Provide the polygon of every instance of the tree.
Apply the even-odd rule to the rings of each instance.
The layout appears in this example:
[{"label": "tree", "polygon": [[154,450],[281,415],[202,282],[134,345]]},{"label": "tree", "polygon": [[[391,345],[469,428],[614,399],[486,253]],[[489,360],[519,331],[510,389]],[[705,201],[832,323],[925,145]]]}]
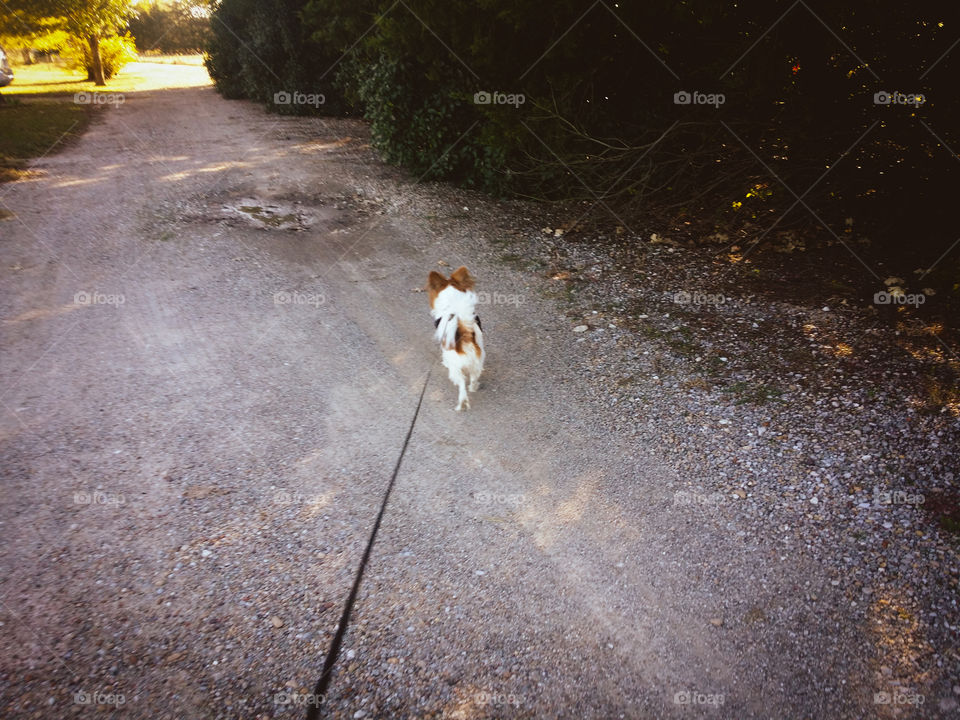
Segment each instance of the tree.
[{"label": "tree", "polygon": [[139,51],[156,51],[173,54],[182,53],[193,53],[202,50],[206,44],[210,25],[210,10],[207,4],[193,0],[140,0],[136,5],[136,12],[130,19],[128,24]]},{"label": "tree", "polygon": [[32,51],[51,52],[59,50],[67,41],[69,37],[67,33],[60,28],[56,18],[42,18],[37,22],[29,25],[21,23],[17,17],[12,15],[4,18],[0,23],[0,45],[9,52],[18,51],[22,54],[22,63],[27,64],[33,63]]},{"label": "tree", "polygon": [[113,34],[124,25],[133,10],[129,0],[13,0],[6,4],[18,21],[28,28],[42,25],[47,20],[54,20],[61,29],[87,42],[90,48],[92,61],[91,75],[96,85],[106,85],[100,51],[100,42],[102,38]]}]

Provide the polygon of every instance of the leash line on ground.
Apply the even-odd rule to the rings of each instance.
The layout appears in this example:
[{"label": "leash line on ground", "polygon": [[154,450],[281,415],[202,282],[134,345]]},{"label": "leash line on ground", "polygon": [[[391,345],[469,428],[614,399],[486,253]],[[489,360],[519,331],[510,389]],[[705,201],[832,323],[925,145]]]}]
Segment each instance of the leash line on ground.
[{"label": "leash line on ground", "polygon": [[327,653],[322,671],[314,689],[314,697],[318,701],[308,704],[307,720],[317,720],[321,707],[324,703],[334,667],[339,657],[342,643],[365,570],[402,462],[414,429],[433,368],[431,364],[424,382],[415,411],[390,480],[385,491],[379,511],[369,537],[350,592],[344,606],[337,629]]}]

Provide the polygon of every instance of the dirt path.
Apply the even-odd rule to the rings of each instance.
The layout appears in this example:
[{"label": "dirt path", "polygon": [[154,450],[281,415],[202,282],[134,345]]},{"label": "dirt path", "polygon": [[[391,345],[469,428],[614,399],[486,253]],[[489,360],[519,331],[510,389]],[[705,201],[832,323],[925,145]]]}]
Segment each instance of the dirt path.
[{"label": "dirt path", "polygon": [[17,216],[0,224],[3,286],[2,442],[1,715],[11,718],[106,714],[132,718],[263,718],[300,716],[320,666],[428,368],[437,360],[424,295],[412,292],[438,260],[469,266],[484,287],[522,296],[523,303],[490,305],[483,313],[490,362],[471,412],[455,414],[453,386],[436,369],[371,562],[329,701],[332,718],[868,717],[876,713],[866,658],[874,638],[845,619],[847,600],[833,595],[825,571],[747,539],[724,507],[694,514],[674,501],[683,486],[628,429],[613,430],[624,417],[586,401],[570,368],[572,336],[563,317],[534,292],[532,279],[495,263],[478,239],[431,236],[397,173],[371,163],[360,124],[270,117],[254,105],[222,100],[209,87],[134,93],[118,108],[107,108],[77,146],[40,162],[41,178],[0,188],[0,202]]}]

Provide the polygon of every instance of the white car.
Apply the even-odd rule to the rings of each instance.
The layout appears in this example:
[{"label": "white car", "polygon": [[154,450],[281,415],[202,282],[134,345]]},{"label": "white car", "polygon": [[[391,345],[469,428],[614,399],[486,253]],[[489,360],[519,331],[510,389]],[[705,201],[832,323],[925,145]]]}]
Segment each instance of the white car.
[{"label": "white car", "polygon": [[0,88],[10,84],[13,80],[14,76],[13,72],[10,66],[5,52],[1,46],[0,49]]}]

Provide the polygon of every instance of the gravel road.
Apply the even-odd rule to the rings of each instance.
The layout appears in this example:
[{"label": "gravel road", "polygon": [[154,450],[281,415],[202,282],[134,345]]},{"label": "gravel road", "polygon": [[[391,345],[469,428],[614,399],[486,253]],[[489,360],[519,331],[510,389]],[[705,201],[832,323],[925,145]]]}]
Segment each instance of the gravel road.
[{"label": "gravel road", "polygon": [[[223,100],[208,86],[130,94],[123,105],[105,108],[76,145],[36,163],[37,177],[0,188],[0,205],[16,215],[0,223],[3,328],[0,537],[0,713],[1,717],[281,718],[302,716],[429,368],[435,368],[363,585],[325,708],[334,718],[772,718],[956,717],[960,688],[957,654],[956,541],[931,529],[912,558],[920,578],[946,577],[941,589],[904,616],[903,586],[850,585],[855,544],[842,520],[825,543],[802,535],[805,513],[717,485],[709,459],[724,455],[698,432],[665,442],[656,431],[678,402],[649,375],[639,377],[642,401],[616,403],[588,364],[621,346],[615,321],[603,319],[578,332],[543,274],[501,260],[493,228],[515,221],[539,237],[541,221],[533,209],[415,180],[374,160],[364,125],[351,120],[278,118],[249,103]],[[466,264],[488,295],[481,311],[489,360],[470,412],[454,413],[455,391],[439,367],[423,284],[430,269]],[[772,455],[771,475],[780,481],[794,469]],[[795,492],[806,510],[811,502],[798,477]]]}]

